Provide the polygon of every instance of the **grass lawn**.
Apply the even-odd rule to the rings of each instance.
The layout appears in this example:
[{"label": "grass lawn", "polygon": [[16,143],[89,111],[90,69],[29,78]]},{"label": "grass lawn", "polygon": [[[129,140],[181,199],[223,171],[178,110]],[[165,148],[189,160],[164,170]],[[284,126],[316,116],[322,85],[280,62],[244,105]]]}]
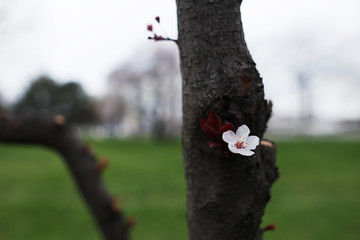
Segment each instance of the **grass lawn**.
[{"label": "grass lawn", "polygon": [[[272,193],[273,197],[266,210],[263,224],[276,223],[276,231],[266,233],[265,240],[319,240],[360,239],[360,141],[291,140],[293,141],[278,141],[278,164],[281,176],[274,186]],[[0,240],[91,240],[100,239],[93,222],[74,186],[65,166],[57,154],[49,150],[39,147],[7,145],[0,144]],[[120,200],[127,216],[135,216],[138,220],[138,224],[132,232],[133,240],[187,240],[185,212],[185,185],[180,144],[177,140],[166,143],[159,143],[143,140],[120,141],[116,140],[107,140],[100,142],[92,142],[95,151],[99,156],[110,158],[110,165],[104,175],[106,185],[112,194]]]}]

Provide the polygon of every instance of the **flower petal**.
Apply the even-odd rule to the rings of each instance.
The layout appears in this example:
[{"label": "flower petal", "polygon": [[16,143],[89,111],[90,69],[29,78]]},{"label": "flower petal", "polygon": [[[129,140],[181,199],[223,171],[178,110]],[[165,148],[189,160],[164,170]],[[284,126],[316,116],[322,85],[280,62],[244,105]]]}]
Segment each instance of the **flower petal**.
[{"label": "flower petal", "polygon": [[250,156],[254,154],[254,152],[248,149],[244,148],[240,149],[239,148],[239,153],[242,155],[246,156]]},{"label": "flower petal", "polygon": [[247,139],[246,144],[247,142],[247,147],[245,148],[250,149],[252,150],[255,149],[258,144],[259,146],[259,138],[256,136],[249,136]]},{"label": "flower petal", "polygon": [[245,124],[241,126],[237,129],[236,134],[238,137],[243,138],[247,138],[250,132],[250,130]]},{"label": "flower petal", "polygon": [[222,139],[226,142],[230,144],[231,143],[235,142],[235,140],[234,140],[236,136],[234,132],[230,130],[227,131],[222,134]]}]

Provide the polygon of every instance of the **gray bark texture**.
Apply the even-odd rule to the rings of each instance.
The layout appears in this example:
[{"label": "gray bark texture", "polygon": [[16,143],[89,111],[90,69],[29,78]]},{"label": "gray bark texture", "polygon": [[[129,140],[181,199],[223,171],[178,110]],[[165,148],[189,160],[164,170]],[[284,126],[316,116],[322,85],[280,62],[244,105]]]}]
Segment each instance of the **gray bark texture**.
[{"label": "gray bark texture", "polygon": [[[271,102],[264,100],[264,92],[263,83],[245,43],[240,13],[241,0],[177,0],[177,9],[179,36],[178,40],[183,85],[183,122],[182,137],[183,153],[187,184],[187,216],[190,240],[247,240],[262,239],[262,232],[260,226],[265,207],[270,198],[270,187],[279,175],[275,164],[276,145],[262,139],[269,118],[271,114]],[[235,129],[245,123],[251,130],[250,135],[256,135],[262,140],[260,145],[256,149],[254,155],[249,157],[230,153],[227,157],[220,152],[213,149],[209,149],[207,143],[209,139],[201,130],[200,123],[200,118],[206,118],[211,110],[219,115],[224,121],[233,123]]]}]

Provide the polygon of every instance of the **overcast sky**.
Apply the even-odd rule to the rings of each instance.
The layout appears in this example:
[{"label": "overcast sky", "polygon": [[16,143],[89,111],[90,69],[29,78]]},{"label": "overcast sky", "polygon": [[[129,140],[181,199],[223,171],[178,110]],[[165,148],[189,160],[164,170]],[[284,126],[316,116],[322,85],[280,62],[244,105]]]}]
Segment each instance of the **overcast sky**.
[{"label": "overcast sky", "polygon": [[[162,43],[154,43],[147,40],[146,24],[154,23],[153,18],[159,14],[164,29],[170,37],[177,38],[176,8],[174,0],[136,0],[130,1],[104,0],[0,0],[0,95],[8,102],[14,101],[29,85],[31,80],[42,74],[47,74],[59,81],[75,80],[81,82],[87,92],[94,96],[102,96],[106,91],[106,79],[110,72],[135,54]],[[327,119],[360,119],[360,100],[359,93],[360,87],[360,0],[304,0],[300,1],[278,0],[244,0],[242,10],[245,35],[250,51],[264,80],[267,98],[273,99],[275,115],[293,117],[300,116],[302,100],[297,79],[300,74],[307,76],[310,91],[305,95],[316,117]]]}]

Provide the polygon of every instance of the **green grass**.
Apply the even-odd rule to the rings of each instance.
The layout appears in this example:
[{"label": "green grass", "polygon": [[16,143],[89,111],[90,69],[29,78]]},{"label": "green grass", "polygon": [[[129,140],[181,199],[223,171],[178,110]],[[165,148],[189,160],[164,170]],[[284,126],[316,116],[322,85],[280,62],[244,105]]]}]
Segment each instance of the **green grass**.
[{"label": "green grass", "polygon": [[[278,164],[280,171],[280,178],[273,187],[272,199],[267,208],[263,224],[276,223],[276,231],[266,233],[265,240],[318,240],[359,239],[360,235],[360,141],[328,141],[294,140],[278,142]],[[100,239],[95,226],[74,185],[65,165],[56,153],[40,147],[7,145],[0,144],[0,240],[7,240],[83,240],[91,240]],[[104,175],[106,185],[112,194],[120,200],[127,216],[136,216],[138,224],[131,233],[134,240],[187,240],[185,212],[185,186],[180,143],[176,141],[159,143],[143,140],[120,141],[116,140],[107,140],[100,142],[92,142],[94,149],[98,156],[110,158],[110,165]]]},{"label": "green grass", "polygon": [[290,239],[294,240],[331,239],[360,239],[360,233],[360,173],[360,141],[347,142],[341,141],[308,141],[279,142],[278,159],[278,164],[280,168],[281,177],[274,186],[272,191],[273,199],[268,206],[264,222],[275,222],[278,228],[275,232],[267,234],[267,239],[281,240]]}]

